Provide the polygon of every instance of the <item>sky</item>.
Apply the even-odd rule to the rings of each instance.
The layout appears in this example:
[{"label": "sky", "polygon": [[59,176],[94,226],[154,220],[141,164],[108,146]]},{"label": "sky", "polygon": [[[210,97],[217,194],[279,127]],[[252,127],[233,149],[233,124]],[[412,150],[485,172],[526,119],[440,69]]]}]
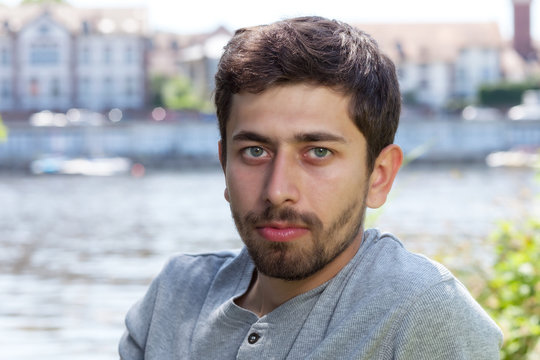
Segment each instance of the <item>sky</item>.
[{"label": "sky", "polygon": [[[356,24],[375,22],[383,23],[390,22],[484,22],[493,21],[498,23],[502,36],[507,39],[512,38],[513,14],[511,0],[348,0],[273,0],[267,1],[245,0],[194,0],[188,1],[154,0],[67,0],[71,5],[81,7],[144,7],[148,9],[151,29],[184,33],[195,33],[211,31],[222,24],[231,30],[246,26],[268,23],[287,17],[305,15],[318,15],[337,19]],[[533,0],[531,12],[532,36],[540,42],[540,0]],[[21,0],[0,0],[0,4],[16,6]]]}]

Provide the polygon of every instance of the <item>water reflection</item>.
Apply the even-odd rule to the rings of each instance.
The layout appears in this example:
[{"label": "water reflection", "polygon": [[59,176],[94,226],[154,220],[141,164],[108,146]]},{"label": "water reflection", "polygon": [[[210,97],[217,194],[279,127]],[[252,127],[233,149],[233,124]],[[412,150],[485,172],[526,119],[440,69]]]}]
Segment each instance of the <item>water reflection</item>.
[{"label": "water reflection", "polygon": [[[224,183],[220,170],[195,173],[152,172],[141,178],[119,176],[110,178],[37,176],[0,176],[0,334],[3,357],[11,359],[34,359],[38,353],[41,359],[103,359],[116,358],[116,344],[123,330],[123,318],[129,306],[143,294],[149,281],[159,270],[170,255],[176,252],[199,252],[240,246],[223,194]],[[436,168],[410,167],[400,175],[391,196],[390,205],[385,207],[377,219],[378,227],[398,234],[412,250],[429,253],[465,251],[474,255],[477,249],[490,249],[485,239],[497,220],[503,218],[518,218],[539,208],[533,196],[537,191],[533,181],[533,172],[529,170],[490,169],[482,167],[444,167]]]},{"label": "water reflection", "polygon": [[[219,171],[203,174],[183,174],[163,173],[139,179],[128,177],[99,178],[79,177],[25,177],[3,176],[0,183],[0,247],[0,304],[0,338],[10,339],[1,352],[8,358],[33,359],[38,354],[45,359],[107,359],[116,356],[116,344],[121,334],[125,312],[134,301],[142,295],[151,277],[157,273],[169,255],[178,251],[205,251],[218,248],[239,246],[223,195],[223,181]],[[208,231],[210,219],[216,219],[212,223],[212,231]]]}]

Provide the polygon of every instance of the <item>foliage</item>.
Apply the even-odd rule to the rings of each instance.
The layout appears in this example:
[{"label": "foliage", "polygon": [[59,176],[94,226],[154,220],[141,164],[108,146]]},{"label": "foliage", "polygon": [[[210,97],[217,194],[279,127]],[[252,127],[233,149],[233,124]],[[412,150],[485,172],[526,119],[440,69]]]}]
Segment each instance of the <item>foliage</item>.
[{"label": "foliage", "polygon": [[174,110],[196,110],[203,111],[207,109],[207,104],[197,95],[188,79],[180,76],[172,77],[168,77],[161,75],[152,77],[150,86],[151,90],[151,101],[153,106],[159,106]]},{"label": "foliage", "polygon": [[0,117],[0,143],[7,141],[8,134],[9,132],[8,128],[4,125],[1,114]]},{"label": "foliage", "polygon": [[486,286],[478,298],[485,308],[499,324],[503,330],[505,339],[501,355],[501,360],[519,360],[532,359],[531,354],[540,339],[540,221],[530,220],[519,228],[509,222],[503,223],[494,235],[496,246],[496,260],[493,274],[487,282]]},{"label": "foliage", "polygon": [[540,82],[531,80],[530,81],[520,82],[503,82],[495,84],[484,85],[479,88],[478,95],[478,101],[480,105],[496,107],[507,107],[517,105],[521,103],[524,91],[532,89],[540,89]]},{"label": "foliage", "polygon": [[454,98],[448,101],[447,101],[444,107],[445,110],[450,113],[454,113],[461,112],[466,106],[471,105],[471,101],[468,100],[464,98]]},{"label": "foliage", "polygon": [[175,77],[166,81],[162,89],[162,98],[165,106],[170,109],[178,110],[191,109],[189,110],[197,109],[201,106],[200,101],[194,94],[191,84],[186,78],[180,77]]},{"label": "foliage", "polygon": [[404,91],[402,94],[402,98],[403,104],[412,106],[420,104],[419,103],[416,91]]},{"label": "foliage", "polygon": [[163,75],[156,75],[150,78],[150,102],[153,107],[165,107],[163,100],[162,95],[162,90],[164,86],[167,81],[167,77]]}]

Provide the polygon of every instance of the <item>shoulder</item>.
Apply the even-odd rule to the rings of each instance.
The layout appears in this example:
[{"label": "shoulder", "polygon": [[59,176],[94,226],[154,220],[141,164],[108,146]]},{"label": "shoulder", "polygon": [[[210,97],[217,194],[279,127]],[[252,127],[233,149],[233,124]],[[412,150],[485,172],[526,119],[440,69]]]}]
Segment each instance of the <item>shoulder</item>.
[{"label": "shoulder", "polygon": [[[407,358],[427,359],[436,354],[441,358],[480,359],[498,359],[500,348],[502,344],[502,333],[496,324],[474,299],[467,290],[457,279],[453,278],[436,284],[417,296],[408,303],[396,333],[396,352],[401,355],[396,358]],[[428,358],[425,354],[430,354]]]},{"label": "shoulder", "polygon": [[387,309],[392,309],[396,316],[405,320],[410,319],[425,319],[431,315],[434,319],[444,314],[448,315],[440,320],[446,321],[451,317],[463,316],[476,318],[480,321],[491,320],[461,282],[443,265],[424,256],[408,251],[398,239],[389,234],[382,234],[374,230],[369,230],[366,236],[366,247],[357,262],[349,286],[355,290],[355,304],[359,297],[383,306]]},{"label": "shoulder", "polygon": [[160,288],[164,287],[169,291],[174,291],[177,289],[184,291],[187,285],[192,289],[208,287],[219,272],[224,271],[231,266],[235,267],[244,266],[247,259],[240,250],[235,251],[224,251],[208,253],[190,254],[178,254],[171,257],[166,264],[156,279]]},{"label": "shoulder", "polygon": [[188,270],[196,275],[200,275],[200,273],[216,273],[221,267],[225,266],[239,256],[240,251],[234,251],[224,251],[207,253],[187,254],[178,254],[174,255],[169,258],[160,275],[165,278],[169,276],[176,276]]},{"label": "shoulder", "polygon": [[383,283],[395,292],[399,292],[399,297],[408,296],[415,296],[425,291],[435,285],[455,278],[453,275],[445,266],[422,255],[410,252],[403,245],[393,234],[381,233],[376,230],[368,230],[365,237],[366,241],[366,247],[357,267],[361,269],[357,275],[371,282],[378,283]]},{"label": "shoulder", "polygon": [[[173,333],[168,324],[182,322],[184,330],[188,331],[188,324],[194,324],[210,288],[217,277],[224,273],[228,274],[240,268],[247,268],[249,261],[245,251],[222,251],[222,252],[198,254],[181,254],[172,256],[158,275],[151,283],[144,297],[132,306],[126,317],[126,332],[120,344],[120,350],[121,354],[141,353],[145,347],[152,328],[159,338],[163,338]],[[235,282],[234,277],[229,276],[230,284]]]},{"label": "shoulder", "polygon": [[[382,305],[386,310],[384,316],[390,316],[397,352],[407,356],[395,358],[414,358],[423,359],[422,354],[433,354],[441,352],[441,358],[463,358],[496,359],[502,340],[502,335],[498,327],[471,295],[462,283],[443,265],[424,256],[410,252],[393,235],[370,232],[361,270],[355,273],[358,278],[365,277],[369,287],[375,296],[378,306]],[[457,354],[469,354],[464,357],[455,357]]]}]

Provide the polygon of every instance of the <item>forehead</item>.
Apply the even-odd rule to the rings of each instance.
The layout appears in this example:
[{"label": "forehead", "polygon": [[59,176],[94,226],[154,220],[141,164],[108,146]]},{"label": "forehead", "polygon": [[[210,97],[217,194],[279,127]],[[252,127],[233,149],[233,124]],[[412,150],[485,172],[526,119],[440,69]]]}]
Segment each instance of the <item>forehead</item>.
[{"label": "forehead", "polygon": [[350,97],[327,87],[302,84],[292,84],[294,85],[276,86],[257,94],[249,93],[241,93],[233,95],[230,116],[227,125],[227,138],[231,138],[238,131],[253,131],[266,133],[282,129],[292,132],[321,131],[331,131],[341,133],[360,133],[349,114]]}]

